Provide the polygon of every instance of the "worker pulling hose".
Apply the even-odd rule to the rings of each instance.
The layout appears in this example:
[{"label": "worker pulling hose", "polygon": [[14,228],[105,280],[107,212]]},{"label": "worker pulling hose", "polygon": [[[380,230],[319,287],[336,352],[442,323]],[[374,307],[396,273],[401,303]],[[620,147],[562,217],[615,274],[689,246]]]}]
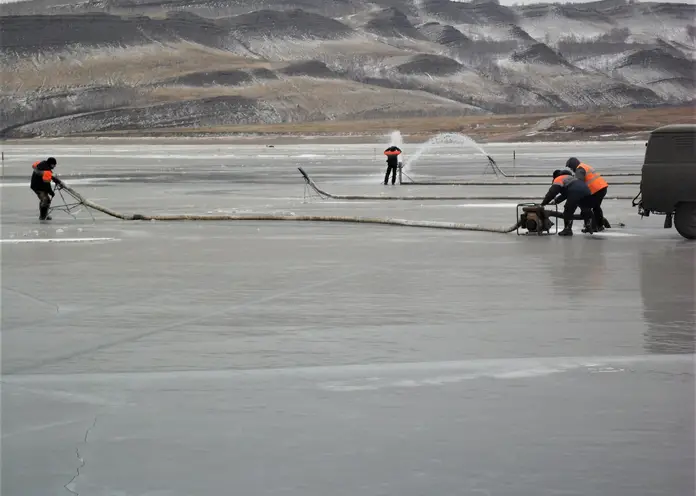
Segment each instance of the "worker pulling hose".
[{"label": "worker pulling hose", "polygon": [[243,215],[221,214],[212,215],[208,214],[182,214],[160,215],[124,214],[93,202],[85,198],[62,181],[61,188],[77,199],[82,205],[110,216],[124,220],[159,221],[290,221],[323,222],[391,225],[424,228],[469,231],[475,231],[501,233],[510,233],[518,228],[520,222],[508,227],[492,227],[475,224],[464,224],[448,222],[408,220],[404,219],[340,216],[298,215],[261,214]]}]

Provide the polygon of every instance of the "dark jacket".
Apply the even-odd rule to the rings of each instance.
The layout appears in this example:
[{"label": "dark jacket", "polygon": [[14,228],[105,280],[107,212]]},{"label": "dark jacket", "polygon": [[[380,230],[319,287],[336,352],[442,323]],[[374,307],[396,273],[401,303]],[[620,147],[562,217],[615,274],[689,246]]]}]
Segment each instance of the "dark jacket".
[{"label": "dark jacket", "polygon": [[543,206],[547,205],[552,200],[556,197],[556,204],[560,203],[567,198],[572,198],[579,201],[582,198],[591,195],[589,188],[585,183],[572,176],[570,171],[564,171],[553,180],[553,184],[548,191],[541,204]]},{"label": "dark jacket", "polygon": [[384,151],[384,153],[387,157],[387,163],[389,166],[396,167],[398,166],[398,156],[403,152],[399,148],[395,146],[391,146]]},{"label": "dark jacket", "polygon": [[33,164],[32,167],[33,169],[31,178],[30,187],[33,191],[37,193],[42,191],[53,195],[54,193],[51,187],[51,182],[55,182],[56,184],[60,184],[60,180],[53,174],[53,167],[45,161],[41,161]]}]

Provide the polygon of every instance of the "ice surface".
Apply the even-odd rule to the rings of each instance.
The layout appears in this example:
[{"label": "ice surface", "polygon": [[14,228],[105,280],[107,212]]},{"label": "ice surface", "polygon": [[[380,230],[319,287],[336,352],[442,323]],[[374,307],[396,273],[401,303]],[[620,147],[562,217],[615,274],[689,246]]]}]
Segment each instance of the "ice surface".
[{"label": "ice surface", "polygon": [[[129,222],[81,212],[76,220],[58,211],[50,224],[38,224],[36,199],[28,188],[2,188],[2,494],[28,496],[52,494],[177,496],[194,494],[313,495],[661,495],[694,494],[694,245],[662,226],[663,217],[640,218],[629,201],[605,200],[605,214],[616,226],[606,234],[568,239],[359,225],[243,222]],[[544,194],[547,186],[383,186],[385,138],[372,145],[283,145],[105,144],[6,145],[4,181],[26,183],[32,161],[54,155],[65,181],[101,179],[75,187],[88,198],[120,211],[149,213],[278,212],[389,217],[510,225],[516,218],[512,202],[304,201],[300,165],[330,192],[356,194]],[[644,142],[484,145],[485,150],[507,171],[551,173],[573,155],[604,171],[640,171]],[[421,155],[414,173],[427,179],[481,178],[488,161],[476,151],[449,143]],[[610,186],[610,193],[636,194],[638,186]],[[403,137],[405,156],[418,148]]]}]

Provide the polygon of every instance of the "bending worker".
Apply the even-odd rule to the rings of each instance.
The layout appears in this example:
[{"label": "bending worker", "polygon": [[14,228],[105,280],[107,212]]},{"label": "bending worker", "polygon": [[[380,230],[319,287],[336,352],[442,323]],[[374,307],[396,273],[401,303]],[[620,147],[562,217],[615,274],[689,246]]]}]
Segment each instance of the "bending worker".
[{"label": "bending worker", "polygon": [[392,145],[383,152],[387,157],[387,168],[384,180],[384,185],[387,185],[390,172],[392,173],[392,180],[391,182],[394,186],[396,179],[397,169],[399,166],[399,155],[403,152],[396,146]]},{"label": "bending worker", "polygon": [[603,231],[606,224],[601,206],[603,200],[607,193],[608,188],[608,184],[604,178],[596,172],[594,168],[586,164],[581,162],[576,157],[572,157],[566,162],[566,167],[572,170],[577,178],[585,183],[589,188],[592,196],[591,203],[595,230]]},{"label": "bending worker", "polygon": [[53,170],[57,164],[56,158],[50,157],[43,161],[35,162],[32,166],[33,170],[31,179],[30,186],[39,199],[39,204],[40,220],[52,220],[48,214],[51,202],[55,194],[51,186],[52,181],[56,183],[58,187],[62,187],[62,182],[58,177],[54,175]]},{"label": "bending worker", "polygon": [[591,193],[589,188],[585,183],[574,177],[570,171],[564,170],[556,170],[553,174],[553,183],[546,195],[541,204],[542,207],[548,204],[559,204],[567,199],[563,214],[564,228],[559,234],[559,236],[572,236],[573,217],[578,207],[580,207],[585,226],[584,232],[592,233],[592,214],[590,206]]}]

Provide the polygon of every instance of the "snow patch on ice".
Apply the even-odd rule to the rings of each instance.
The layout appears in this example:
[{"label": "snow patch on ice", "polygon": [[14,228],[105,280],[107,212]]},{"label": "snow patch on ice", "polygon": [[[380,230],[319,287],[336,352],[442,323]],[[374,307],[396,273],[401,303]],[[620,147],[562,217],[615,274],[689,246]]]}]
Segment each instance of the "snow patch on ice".
[{"label": "snow patch on ice", "polygon": [[490,371],[478,371],[465,374],[443,375],[422,378],[394,380],[377,378],[371,378],[358,381],[341,381],[324,383],[320,385],[321,389],[338,392],[365,391],[372,391],[384,389],[403,388],[412,388],[428,386],[440,386],[478,379],[519,379],[540,377],[565,372],[582,366],[575,364],[570,364],[566,366],[525,368],[516,370]]},{"label": "snow patch on ice", "polygon": [[[122,181],[131,179],[133,178],[121,177],[109,177],[107,178],[76,179],[66,179],[66,184],[68,181],[71,186],[74,185],[86,185],[95,183],[99,182],[112,181]],[[7,187],[24,187],[29,188],[29,180],[21,182],[0,182],[0,187],[4,188]]]},{"label": "snow patch on ice", "polygon": [[111,241],[117,241],[120,239],[105,237],[96,237],[94,238],[45,238],[19,239],[0,239],[0,243],[14,244],[33,243],[79,243],[88,242]]},{"label": "snow patch on ice", "polygon": [[483,203],[479,204],[475,203],[468,203],[466,204],[440,205],[421,205],[421,207],[426,208],[430,207],[439,208],[478,208],[503,208],[507,209],[514,208],[518,205],[515,203]]}]

